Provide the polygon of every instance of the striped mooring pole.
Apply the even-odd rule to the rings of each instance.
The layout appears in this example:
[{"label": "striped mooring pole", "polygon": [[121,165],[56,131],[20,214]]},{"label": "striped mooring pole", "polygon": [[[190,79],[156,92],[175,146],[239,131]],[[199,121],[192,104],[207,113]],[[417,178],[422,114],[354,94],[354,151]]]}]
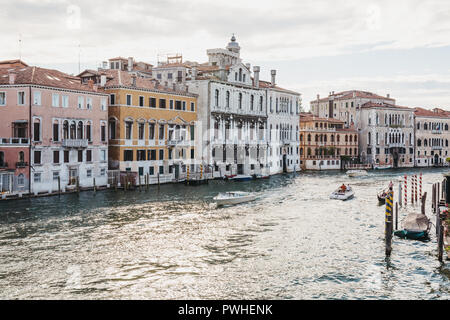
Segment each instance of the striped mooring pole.
[{"label": "striped mooring pole", "polygon": [[407,202],[407,175],[405,175],[404,178],[404,205],[406,208]]},{"label": "striped mooring pole", "polygon": [[415,187],[414,186],[415,190],[415,203],[419,202],[418,201],[418,182],[417,175],[414,175]]},{"label": "striped mooring pole", "polygon": [[203,173],[203,166],[204,165],[200,164],[200,181],[202,179]]},{"label": "striped mooring pole", "polygon": [[419,180],[419,196],[421,200],[422,197],[422,173],[420,173]]},{"label": "striped mooring pole", "polygon": [[389,192],[388,196],[386,198],[385,219],[385,229],[386,251],[386,256],[390,256],[392,249],[392,244],[393,222],[392,216],[393,210],[393,200],[394,192],[392,188]]}]

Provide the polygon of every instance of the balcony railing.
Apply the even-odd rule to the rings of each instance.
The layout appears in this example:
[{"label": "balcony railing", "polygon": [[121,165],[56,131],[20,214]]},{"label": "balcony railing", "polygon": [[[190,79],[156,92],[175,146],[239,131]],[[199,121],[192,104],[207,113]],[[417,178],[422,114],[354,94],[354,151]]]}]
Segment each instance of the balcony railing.
[{"label": "balcony railing", "polygon": [[16,162],[16,168],[24,168],[28,166],[28,163],[26,162]]},{"label": "balcony railing", "polygon": [[12,145],[16,144],[21,145],[26,145],[29,143],[29,139],[27,138],[0,138],[0,145]]},{"label": "balcony railing", "polygon": [[403,148],[406,147],[405,143],[389,143],[389,148],[399,147]]},{"label": "balcony railing", "polygon": [[65,139],[62,141],[62,145],[63,147],[74,148],[86,148],[88,145],[89,141],[86,139]]},{"label": "balcony railing", "polygon": [[443,132],[440,130],[432,130],[432,134],[440,134]]},{"label": "balcony railing", "polygon": [[441,150],[444,148],[441,146],[432,146],[432,150]]},{"label": "balcony railing", "polygon": [[2,168],[8,168],[8,163],[6,162],[2,162],[4,163],[0,163],[0,168],[4,169]]}]

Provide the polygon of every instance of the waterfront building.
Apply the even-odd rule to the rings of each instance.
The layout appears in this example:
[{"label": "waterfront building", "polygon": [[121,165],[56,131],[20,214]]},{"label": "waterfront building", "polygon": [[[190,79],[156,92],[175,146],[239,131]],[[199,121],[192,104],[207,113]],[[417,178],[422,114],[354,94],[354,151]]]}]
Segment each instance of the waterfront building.
[{"label": "waterfront building", "polygon": [[342,169],[344,163],[358,157],[359,153],[358,148],[358,131],[354,128],[345,128],[345,122],[337,119],[317,117],[311,113],[300,113],[300,162],[302,170],[319,170]]},{"label": "waterfront building", "polygon": [[439,166],[448,165],[447,158],[449,158],[449,149],[450,133],[449,129],[450,123],[450,112],[437,108],[432,110],[428,110],[421,108],[414,108],[415,122],[415,139],[416,143],[415,166],[420,167]]},{"label": "waterfront building", "polygon": [[[200,64],[194,62],[184,63],[186,78],[185,85],[189,91],[199,95],[198,101],[199,105],[198,117],[201,123],[203,135],[201,161],[207,165],[214,177],[237,174],[273,174],[285,171],[293,171],[295,167],[299,168],[298,143],[298,112],[300,100],[300,94],[278,87],[275,82],[276,71],[272,70],[272,82],[259,81],[260,67],[256,66],[252,69],[250,64],[244,64],[240,56],[240,47],[233,35],[227,47],[207,50],[208,62]],[[162,72],[165,66],[159,66],[158,72]]]},{"label": "waterfront building", "polygon": [[83,84],[79,78],[55,70],[28,66],[24,63],[16,61],[12,63],[0,61],[0,115],[4,125],[0,127],[0,190],[6,194],[45,193],[57,192],[59,188],[63,192],[75,188],[77,184],[81,187],[92,187],[95,179],[97,186],[107,186],[107,141],[106,137],[107,119],[107,95],[99,90],[93,83]]},{"label": "waterfront building", "polygon": [[331,92],[328,97],[320,98],[320,95],[317,95],[317,99],[310,102],[311,110],[313,115],[323,118],[332,118],[344,121],[346,127],[353,125],[357,128],[360,128],[358,113],[362,105],[369,102],[376,103],[385,103],[395,105],[395,100],[391,98],[388,93],[385,97],[371,92],[356,90],[350,90],[337,93]]},{"label": "waterfront building", "polygon": [[386,103],[381,103],[367,102],[359,107],[358,122],[359,141],[360,157],[362,162],[378,166],[390,166],[394,168],[401,167],[414,167],[414,149],[415,143],[414,120],[414,109]]},{"label": "waterfront building", "polygon": [[[195,147],[197,112],[197,98],[195,94],[163,86],[157,81],[142,77],[132,71],[125,71],[118,68],[112,69],[99,69],[99,84],[109,95],[109,169],[129,173],[135,175],[137,184],[145,182],[145,176],[149,176],[149,183],[161,183],[185,180],[189,169],[192,174],[200,170],[196,160],[199,149]],[[87,70],[80,75],[82,78],[91,76],[91,72]]]}]

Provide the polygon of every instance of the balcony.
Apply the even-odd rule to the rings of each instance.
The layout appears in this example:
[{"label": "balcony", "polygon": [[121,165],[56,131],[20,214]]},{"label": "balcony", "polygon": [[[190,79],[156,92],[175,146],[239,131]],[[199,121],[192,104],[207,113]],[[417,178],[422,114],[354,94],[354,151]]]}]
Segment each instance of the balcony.
[{"label": "balcony", "polygon": [[0,145],[28,145],[29,141],[29,139],[27,138],[0,138]]},{"label": "balcony", "polygon": [[390,143],[388,144],[389,148],[404,148],[406,147],[405,143]]},{"label": "balcony", "polygon": [[62,145],[63,147],[72,148],[86,148],[88,145],[89,141],[86,139],[65,139],[62,141]]},{"label": "balcony", "polygon": [[442,134],[442,131],[440,130],[432,130],[432,134]]},{"label": "balcony", "polygon": [[432,146],[432,150],[441,150],[444,148],[441,146]]},{"label": "balcony", "polygon": [[0,169],[3,169],[8,168],[8,163],[6,162],[2,162],[4,163],[0,163]]},{"label": "balcony", "polygon": [[27,162],[16,162],[16,168],[25,168],[29,165],[28,164]]}]

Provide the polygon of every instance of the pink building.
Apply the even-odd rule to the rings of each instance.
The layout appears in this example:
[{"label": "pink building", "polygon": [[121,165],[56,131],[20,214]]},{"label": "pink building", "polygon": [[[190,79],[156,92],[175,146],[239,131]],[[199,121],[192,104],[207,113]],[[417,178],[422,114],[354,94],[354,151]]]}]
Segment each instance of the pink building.
[{"label": "pink building", "polygon": [[26,66],[25,63],[0,62],[0,115],[2,122],[0,129],[0,191],[3,197],[13,194],[38,193],[50,193],[58,191],[58,179],[62,192],[75,187],[78,179],[80,187],[92,187],[95,181],[97,186],[107,186],[107,137],[108,95],[92,84],[82,84],[79,78],[54,70]]}]

